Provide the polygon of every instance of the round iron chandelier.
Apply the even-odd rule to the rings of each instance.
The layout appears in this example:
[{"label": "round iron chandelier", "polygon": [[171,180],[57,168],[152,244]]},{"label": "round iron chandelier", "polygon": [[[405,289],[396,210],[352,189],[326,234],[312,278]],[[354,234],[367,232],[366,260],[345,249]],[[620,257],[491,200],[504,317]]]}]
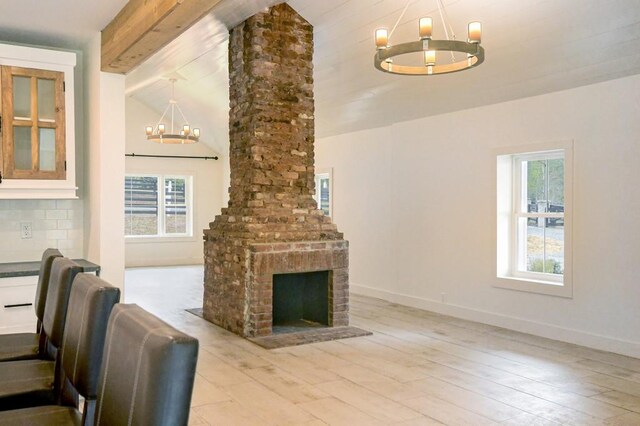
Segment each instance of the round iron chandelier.
[{"label": "round iron chandelier", "polygon": [[[168,105],[155,127],[151,126],[146,126],[145,130],[147,136],[147,140],[162,144],[189,144],[198,142],[200,135],[200,129],[196,128],[192,129],[175,99],[175,86],[176,78],[170,78],[172,95]],[[174,126],[175,111],[177,110],[184,122],[179,133]],[[170,129],[167,129],[163,121],[170,111]]]},{"label": "round iron chandelier", "polygon": [[[419,19],[419,40],[395,45],[389,44],[389,40],[404,15],[412,0],[408,0],[405,7],[390,33],[386,28],[380,28],[375,31],[375,41],[377,49],[374,59],[374,65],[376,69],[388,73],[413,76],[420,75],[435,75],[461,71],[478,66],[484,61],[484,48],[480,45],[481,39],[482,26],[480,22],[470,22],[468,26],[467,41],[460,41],[455,39],[455,35],[448,19],[442,0],[436,0],[440,17],[445,31],[446,40],[432,40],[433,21],[432,17],[424,17]],[[422,55],[421,61],[424,65],[406,65],[394,63],[393,58],[411,53],[418,53]],[[444,54],[437,56],[437,51]],[[450,60],[446,57],[450,55]]]}]

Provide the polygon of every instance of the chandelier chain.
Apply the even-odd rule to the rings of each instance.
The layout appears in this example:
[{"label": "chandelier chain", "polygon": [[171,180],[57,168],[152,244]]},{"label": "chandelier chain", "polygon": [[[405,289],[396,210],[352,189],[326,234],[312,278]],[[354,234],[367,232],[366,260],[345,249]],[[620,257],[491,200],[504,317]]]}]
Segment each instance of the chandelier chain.
[{"label": "chandelier chain", "polygon": [[156,127],[162,123],[168,111],[171,106],[171,104],[168,104],[163,113],[156,126]]},{"label": "chandelier chain", "polygon": [[413,0],[408,0],[403,10],[393,27],[389,34],[388,38],[390,39],[392,36],[397,27],[404,16],[409,6]]},{"label": "chandelier chain", "polygon": [[175,104],[174,104],[181,116],[184,122],[185,122],[188,126],[189,122],[185,116],[179,105],[177,103]]},{"label": "chandelier chain", "polygon": [[[442,0],[436,0],[440,16],[447,40],[455,40],[455,34],[449,20],[445,9],[443,3],[442,5]],[[452,63],[455,62],[455,56],[453,52],[450,52],[452,61]],[[451,31],[451,36],[450,38],[449,31]],[[447,27],[449,27],[448,31]]]}]

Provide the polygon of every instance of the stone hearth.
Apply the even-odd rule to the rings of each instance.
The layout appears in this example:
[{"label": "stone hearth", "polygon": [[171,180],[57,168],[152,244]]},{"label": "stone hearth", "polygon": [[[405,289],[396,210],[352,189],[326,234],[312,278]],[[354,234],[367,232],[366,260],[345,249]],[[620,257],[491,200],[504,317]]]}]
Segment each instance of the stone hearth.
[{"label": "stone hearth", "polygon": [[273,329],[273,275],[327,270],[327,322],[329,327],[348,326],[348,244],[332,222],[317,206],[313,196],[315,192],[314,167],[314,114],[312,58],[313,48],[313,27],[284,2],[254,16],[230,31],[229,50],[230,94],[230,158],[231,178],[229,204],[205,232],[205,277],[203,314],[206,319],[244,337],[271,336]]}]

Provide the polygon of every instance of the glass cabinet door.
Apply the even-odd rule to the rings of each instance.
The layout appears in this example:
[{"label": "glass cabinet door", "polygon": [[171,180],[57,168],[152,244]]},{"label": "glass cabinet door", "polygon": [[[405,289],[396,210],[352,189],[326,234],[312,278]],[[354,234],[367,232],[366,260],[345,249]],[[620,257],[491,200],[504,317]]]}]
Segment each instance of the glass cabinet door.
[{"label": "glass cabinet door", "polygon": [[65,134],[64,89],[63,73],[59,72],[3,66],[1,70],[2,116],[2,147],[3,179],[65,179]]}]

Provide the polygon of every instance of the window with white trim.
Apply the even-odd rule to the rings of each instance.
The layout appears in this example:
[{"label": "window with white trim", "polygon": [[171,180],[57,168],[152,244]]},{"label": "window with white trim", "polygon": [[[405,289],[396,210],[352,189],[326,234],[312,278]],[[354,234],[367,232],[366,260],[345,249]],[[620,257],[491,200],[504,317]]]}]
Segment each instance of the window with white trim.
[{"label": "window with white trim", "polygon": [[331,177],[332,173],[330,169],[329,171],[317,173],[315,176],[315,185],[316,193],[314,197],[318,205],[318,209],[323,210],[326,216],[332,216],[332,196]]},{"label": "window with white trim", "polygon": [[572,166],[570,145],[561,144],[557,148],[539,151],[525,151],[498,156],[497,186],[498,194],[497,277],[511,281],[501,281],[498,286],[562,296],[571,297],[571,225],[570,221],[571,205],[571,172]]},{"label": "window with white trim", "polygon": [[125,175],[125,237],[192,237],[192,176],[161,175]]}]

